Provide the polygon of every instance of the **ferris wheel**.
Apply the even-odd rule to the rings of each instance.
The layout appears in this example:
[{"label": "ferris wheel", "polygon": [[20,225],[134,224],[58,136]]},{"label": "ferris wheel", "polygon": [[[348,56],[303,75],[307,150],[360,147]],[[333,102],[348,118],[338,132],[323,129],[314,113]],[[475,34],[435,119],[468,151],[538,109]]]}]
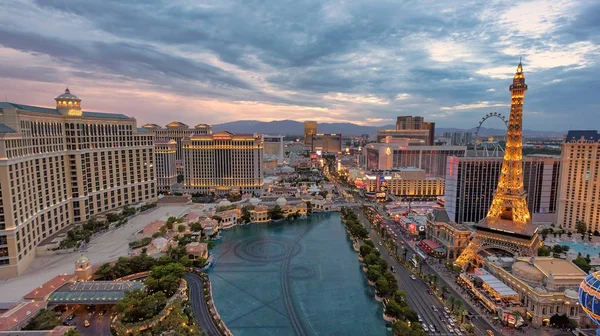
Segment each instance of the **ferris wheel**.
[{"label": "ferris wheel", "polygon": [[493,118],[497,118],[503,121],[504,125],[508,128],[508,121],[505,116],[497,112],[493,112],[485,115],[481,120],[478,125],[476,129],[475,136],[475,156],[479,156],[479,149],[483,150],[483,154],[487,157],[491,156],[496,157],[499,152],[503,152],[504,150],[500,144],[496,141],[483,141],[483,142],[479,140],[479,133],[482,126],[488,119]]}]

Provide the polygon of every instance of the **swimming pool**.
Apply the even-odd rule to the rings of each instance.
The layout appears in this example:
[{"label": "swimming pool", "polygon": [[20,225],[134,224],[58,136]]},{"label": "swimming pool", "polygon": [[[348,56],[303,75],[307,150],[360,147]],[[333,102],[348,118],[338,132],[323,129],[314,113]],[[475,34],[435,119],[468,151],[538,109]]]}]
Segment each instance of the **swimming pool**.
[{"label": "swimming pool", "polygon": [[600,252],[600,246],[595,246],[594,244],[581,242],[565,241],[563,242],[556,243],[556,245],[561,245],[568,246],[570,252],[581,253],[582,256],[590,255],[590,257],[594,257],[599,256]]}]

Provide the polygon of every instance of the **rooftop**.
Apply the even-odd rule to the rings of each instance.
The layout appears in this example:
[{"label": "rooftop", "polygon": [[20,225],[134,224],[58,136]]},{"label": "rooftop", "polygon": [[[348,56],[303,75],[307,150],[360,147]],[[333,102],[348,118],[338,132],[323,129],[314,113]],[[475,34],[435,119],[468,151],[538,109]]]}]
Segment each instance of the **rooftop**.
[{"label": "rooftop", "polygon": [[[55,108],[50,108],[34,106],[13,103],[7,102],[0,102],[0,109],[7,108],[14,108],[25,111],[34,113],[56,115],[58,116],[63,115]],[[99,118],[128,119],[134,119],[123,114],[116,113],[94,112],[88,112],[84,111],[81,117]]]},{"label": "rooftop", "polygon": [[13,129],[9,127],[5,124],[4,123],[0,123],[0,133],[15,133],[17,132]]},{"label": "rooftop", "polygon": [[24,299],[37,300],[45,300],[47,296],[62,286],[66,283],[73,280],[76,276],[73,274],[69,274],[67,275],[59,275],[53,278],[24,296]]},{"label": "rooftop", "polygon": [[47,306],[47,302],[43,301],[29,301],[25,302],[22,302],[0,315],[0,331],[9,331],[14,329],[25,320],[36,314],[39,311]]},{"label": "rooftop", "polygon": [[101,303],[115,303],[122,299],[127,291],[131,291],[144,288],[143,283],[138,281],[86,281],[70,283],[64,285],[49,296],[48,301],[54,303],[68,303],[75,304],[82,303],[86,304]]},{"label": "rooftop", "polygon": [[566,139],[565,137],[565,142],[579,141],[582,138],[587,141],[591,141],[596,142],[600,141],[600,133],[596,130],[570,130],[567,134]]},{"label": "rooftop", "polygon": [[[582,278],[586,276],[586,273],[570,261],[563,259],[548,257],[535,257],[533,260],[533,265],[537,268],[547,277],[551,275],[555,277],[569,277],[573,276]],[[520,261],[531,262],[531,258],[516,258]]]}]

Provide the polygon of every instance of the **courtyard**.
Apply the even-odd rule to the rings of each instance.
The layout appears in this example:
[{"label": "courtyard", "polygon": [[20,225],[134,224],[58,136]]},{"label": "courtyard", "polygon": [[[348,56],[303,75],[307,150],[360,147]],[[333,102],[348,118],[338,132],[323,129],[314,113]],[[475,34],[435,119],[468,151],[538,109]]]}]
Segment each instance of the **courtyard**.
[{"label": "courtyard", "polygon": [[74,272],[75,260],[83,253],[89,258],[94,266],[109,262],[123,256],[127,256],[129,252],[129,243],[138,231],[144,228],[144,226],[165,216],[180,216],[187,210],[187,206],[169,206],[157,207],[150,211],[139,215],[129,220],[127,224],[115,229],[110,230],[94,238],[83,248],[81,253],[77,252],[57,255],[36,257],[23,275],[13,278],[0,280],[0,301],[20,301],[27,293],[60,274],[69,274]]}]

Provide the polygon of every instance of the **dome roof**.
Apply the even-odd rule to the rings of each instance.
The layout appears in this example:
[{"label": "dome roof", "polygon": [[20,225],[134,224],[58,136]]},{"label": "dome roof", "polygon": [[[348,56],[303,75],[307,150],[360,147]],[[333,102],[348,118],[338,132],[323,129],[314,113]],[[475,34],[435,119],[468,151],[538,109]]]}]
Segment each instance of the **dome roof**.
[{"label": "dome roof", "polygon": [[578,292],[572,289],[566,289],[564,292],[566,296],[571,298],[573,299],[577,299],[578,297]]},{"label": "dome roof", "polygon": [[512,273],[521,279],[527,282],[532,282],[539,283],[544,279],[544,275],[541,271],[531,264],[527,262],[523,261],[516,261],[512,266]]},{"label": "dome roof", "polygon": [[60,95],[55,98],[57,100],[67,99],[72,100],[76,100],[80,101],[82,99],[80,99],[75,95],[71,94],[69,89],[67,88],[64,93]]},{"label": "dome roof", "polygon": [[249,201],[252,205],[256,205],[261,202],[261,200],[257,198],[254,197],[249,200]]},{"label": "dome roof", "polygon": [[90,259],[84,256],[85,255],[81,255],[76,261],[76,263],[81,264],[87,263],[89,260]]},{"label": "dome roof", "polygon": [[223,200],[219,203],[219,206],[227,206],[231,205],[231,202],[229,200],[225,199]]},{"label": "dome roof", "polygon": [[277,199],[276,202],[278,205],[282,206],[286,204],[287,202],[287,200],[285,198],[281,197]]}]

